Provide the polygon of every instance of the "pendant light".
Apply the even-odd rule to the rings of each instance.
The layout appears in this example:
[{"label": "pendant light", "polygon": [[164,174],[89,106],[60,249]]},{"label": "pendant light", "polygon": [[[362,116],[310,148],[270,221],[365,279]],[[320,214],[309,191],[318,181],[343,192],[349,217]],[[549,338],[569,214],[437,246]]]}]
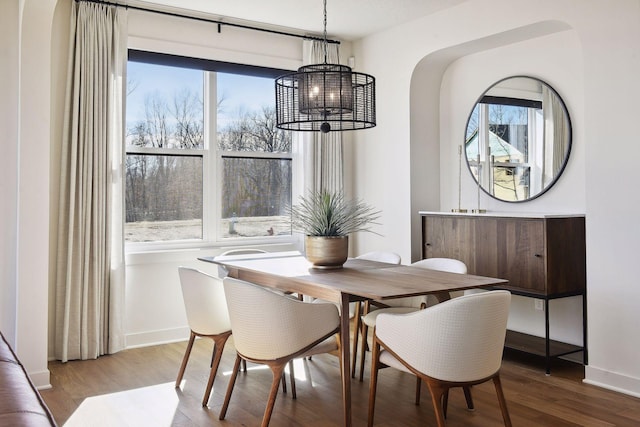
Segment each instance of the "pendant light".
[{"label": "pendant light", "polygon": [[302,66],[295,72],[280,76],[275,80],[276,96],[276,126],[281,129],[299,131],[319,131],[323,132],[353,130],[370,128],[376,126],[375,93],[375,80],[373,76],[352,71],[351,67],[344,65],[327,63],[327,15],[326,0],[324,0],[324,31],[323,35],[324,63]]}]

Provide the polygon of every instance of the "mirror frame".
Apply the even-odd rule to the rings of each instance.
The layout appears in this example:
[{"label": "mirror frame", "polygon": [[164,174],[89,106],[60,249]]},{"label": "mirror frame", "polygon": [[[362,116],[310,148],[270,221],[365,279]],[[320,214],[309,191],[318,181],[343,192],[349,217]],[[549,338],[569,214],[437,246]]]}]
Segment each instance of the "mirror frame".
[{"label": "mirror frame", "polygon": [[[536,77],[524,75],[515,75],[503,78],[490,85],[476,100],[468,116],[466,123],[463,147],[468,170],[476,184],[486,194],[492,198],[499,201],[509,203],[521,203],[533,200],[541,196],[554,186],[564,171],[569,160],[573,143],[573,133],[571,119],[568,109],[563,99],[555,89],[545,81]],[[494,88],[504,82],[516,78],[530,79],[548,88],[557,98],[563,110],[566,121],[567,129],[567,146],[562,164],[557,173],[549,183],[536,194],[525,199],[519,200],[506,200],[498,197],[493,194],[482,185],[479,182],[472,170],[467,153],[466,147],[468,130],[470,121],[476,108],[482,99]]]}]

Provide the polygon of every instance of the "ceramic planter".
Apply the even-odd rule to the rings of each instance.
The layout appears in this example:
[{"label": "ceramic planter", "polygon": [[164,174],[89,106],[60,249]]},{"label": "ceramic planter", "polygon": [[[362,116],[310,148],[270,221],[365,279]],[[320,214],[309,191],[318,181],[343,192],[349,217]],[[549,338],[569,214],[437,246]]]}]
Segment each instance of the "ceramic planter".
[{"label": "ceramic planter", "polygon": [[305,236],[305,255],[308,261],[312,263],[314,268],[323,269],[331,269],[342,268],[348,257],[348,236]]}]

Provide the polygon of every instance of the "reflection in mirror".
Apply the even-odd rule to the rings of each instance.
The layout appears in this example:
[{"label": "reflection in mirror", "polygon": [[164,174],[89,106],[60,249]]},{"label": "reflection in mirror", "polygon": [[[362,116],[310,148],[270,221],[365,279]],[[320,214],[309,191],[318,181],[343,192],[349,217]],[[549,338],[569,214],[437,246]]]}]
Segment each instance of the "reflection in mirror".
[{"label": "reflection in mirror", "polygon": [[571,124],[565,104],[555,90],[541,80],[529,77],[510,77],[496,83],[481,96],[470,114],[466,130],[465,150],[469,169],[480,186],[486,193],[499,200],[513,202],[525,201],[540,196],[554,184],[565,167],[571,149]]}]

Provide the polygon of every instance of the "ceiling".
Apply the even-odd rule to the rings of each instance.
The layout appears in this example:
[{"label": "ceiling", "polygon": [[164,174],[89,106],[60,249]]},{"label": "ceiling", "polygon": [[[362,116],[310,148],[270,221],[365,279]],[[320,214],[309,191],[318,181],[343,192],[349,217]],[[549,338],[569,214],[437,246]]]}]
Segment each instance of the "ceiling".
[{"label": "ceiling", "polygon": [[[289,32],[313,35],[323,35],[323,0],[129,0],[129,4],[143,7],[167,9],[185,14],[202,13],[207,14],[212,19],[241,23],[264,24],[266,28],[283,30]],[[327,37],[351,41],[456,5],[467,0],[327,0]]]}]

